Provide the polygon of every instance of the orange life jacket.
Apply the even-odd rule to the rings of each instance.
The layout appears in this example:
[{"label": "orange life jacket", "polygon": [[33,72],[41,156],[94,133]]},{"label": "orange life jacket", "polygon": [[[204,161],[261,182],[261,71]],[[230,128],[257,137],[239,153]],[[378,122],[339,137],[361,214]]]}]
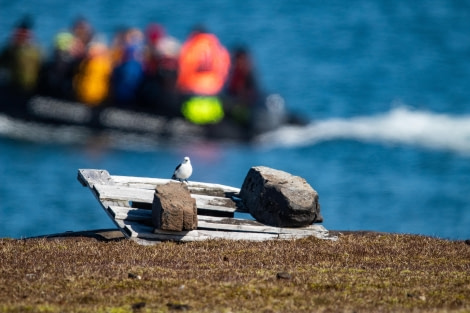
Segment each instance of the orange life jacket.
[{"label": "orange life jacket", "polygon": [[227,50],[220,43],[216,36],[212,34],[200,33],[191,37],[183,46],[180,53],[179,62],[179,71],[177,85],[181,91],[191,93],[202,95],[214,95],[220,92],[224,85],[230,68],[230,56]]}]

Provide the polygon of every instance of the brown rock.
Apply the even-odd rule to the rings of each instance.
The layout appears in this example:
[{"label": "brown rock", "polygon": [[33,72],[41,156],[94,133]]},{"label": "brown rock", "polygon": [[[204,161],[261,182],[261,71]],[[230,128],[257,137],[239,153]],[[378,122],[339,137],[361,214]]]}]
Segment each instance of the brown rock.
[{"label": "brown rock", "polygon": [[166,184],[157,186],[155,192],[152,207],[152,221],[154,226],[158,229],[174,231],[192,230],[197,228],[197,210],[196,201],[191,196],[188,188],[186,184],[174,182],[170,182]]},{"label": "brown rock", "polygon": [[302,178],[298,176],[294,176],[286,172],[262,166],[250,168],[240,191],[240,196],[243,200],[244,205],[255,219],[264,224],[281,227],[300,227],[309,225],[315,222],[322,222],[323,219],[320,213],[320,205],[318,199],[318,193]]},{"label": "brown rock", "polygon": [[290,273],[286,272],[278,272],[276,276],[277,279],[282,279],[289,280],[293,277],[292,276]]}]

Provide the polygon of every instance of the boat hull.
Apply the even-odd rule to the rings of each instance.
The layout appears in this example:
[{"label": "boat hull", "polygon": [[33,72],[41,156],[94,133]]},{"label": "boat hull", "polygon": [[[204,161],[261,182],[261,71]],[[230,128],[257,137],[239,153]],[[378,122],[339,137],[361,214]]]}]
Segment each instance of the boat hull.
[{"label": "boat hull", "polygon": [[34,95],[29,97],[5,90],[0,91],[0,113],[16,120],[57,127],[64,126],[76,126],[84,128],[94,133],[99,133],[105,131],[115,131],[130,134],[135,134],[149,137],[154,139],[191,138],[218,140],[250,141],[256,134],[246,125],[239,124],[227,118],[215,124],[198,125],[190,122],[181,116],[166,116],[157,114],[148,110],[138,110],[106,104],[96,107],[91,107],[79,102],[64,100],[46,96]]}]

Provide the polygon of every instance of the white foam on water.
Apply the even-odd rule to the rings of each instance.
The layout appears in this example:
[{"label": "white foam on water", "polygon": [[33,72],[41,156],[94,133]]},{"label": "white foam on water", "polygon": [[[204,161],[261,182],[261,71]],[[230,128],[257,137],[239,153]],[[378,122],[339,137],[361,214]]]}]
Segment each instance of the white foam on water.
[{"label": "white foam on water", "polygon": [[322,142],[341,139],[390,144],[401,144],[455,152],[470,155],[470,115],[464,115],[460,116],[447,114],[440,114],[428,111],[413,110],[404,106],[398,106],[385,113],[371,116],[363,116],[348,118],[335,118],[317,121],[302,127],[283,127],[275,131],[261,135],[257,140],[266,147],[282,146],[286,147],[307,146]]}]

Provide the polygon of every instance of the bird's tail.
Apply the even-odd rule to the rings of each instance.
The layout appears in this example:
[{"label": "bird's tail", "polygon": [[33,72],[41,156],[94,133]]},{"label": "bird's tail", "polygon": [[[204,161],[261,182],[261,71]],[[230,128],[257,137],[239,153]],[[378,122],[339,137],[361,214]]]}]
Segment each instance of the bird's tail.
[{"label": "bird's tail", "polygon": [[171,179],[175,180],[176,178],[177,177],[173,174],[171,178]]}]

